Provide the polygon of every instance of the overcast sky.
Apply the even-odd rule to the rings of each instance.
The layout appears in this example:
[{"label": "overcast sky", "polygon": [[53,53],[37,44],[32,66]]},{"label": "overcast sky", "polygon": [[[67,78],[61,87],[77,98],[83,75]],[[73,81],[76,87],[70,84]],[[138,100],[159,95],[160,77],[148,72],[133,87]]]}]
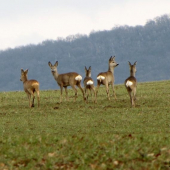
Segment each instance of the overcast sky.
[{"label": "overcast sky", "polygon": [[93,30],[97,31],[102,30],[109,30],[118,25],[127,25],[131,26],[140,25],[144,25],[148,20],[153,19],[158,16],[166,14],[170,14],[170,0],[0,0],[0,50],[31,44],[37,44],[45,40],[50,39],[56,40],[58,36],[64,38],[70,35],[81,34],[88,34]]}]

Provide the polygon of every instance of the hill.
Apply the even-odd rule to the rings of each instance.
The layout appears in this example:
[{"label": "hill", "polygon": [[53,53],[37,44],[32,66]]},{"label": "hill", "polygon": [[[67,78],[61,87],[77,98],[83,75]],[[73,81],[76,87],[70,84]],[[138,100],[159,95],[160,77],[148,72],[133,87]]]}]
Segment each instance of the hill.
[{"label": "hill", "polygon": [[158,80],[167,80],[170,76],[166,73],[169,72],[170,52],[170,19],[169,15],[163,15],[147,22],[144,26],[137,26],[133,27],[129,26],[121,26],[115,27],[111,30],[92,32],[88,35],[77,35],[69,36],[65,39],[61,38],[57,38],[55,41],[51,40],[47,40],[37,45],[31,45],[18,47],[14,49],[8,49],[4,51],[0,51],[0,91],[4,91],[23,90],[22,83],[19,81],[20,77],[20,68],[29,69],[28,78],[31,79],[37,79],[40,83],[40,89],[54,89],[59,88],[52,76],[48,64],[48,60],[53,63],[57,60],[59,63],[58,69],[59,73],[63,73],[71,71],[75,71],[79,73],[83,76],[85,75],[84,66],[92,66],[92,78],[96,81],[96,76],[99,72],[108,70],[108,58],[114,54],[119,65],[115,70],[115,84],[122,84],[129,75],[128,61],[132,62],[138,61],[137,66],[137,72],[136,76],[139,82],[153,81]]}]

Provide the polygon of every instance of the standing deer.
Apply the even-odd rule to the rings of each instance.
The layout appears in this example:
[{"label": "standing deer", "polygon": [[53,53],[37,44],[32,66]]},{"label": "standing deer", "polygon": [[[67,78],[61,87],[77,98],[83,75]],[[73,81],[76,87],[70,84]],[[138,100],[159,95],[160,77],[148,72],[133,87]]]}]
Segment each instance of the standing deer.
[{"label": "standing deer", "polygon": [[98,92],[98,90],[101,84],[104,85],[105,85],[106,89],[107,96],[110,101],[109,89],[109,85],[113,86],[112,87],[112,88],[114,95],[115,99],[117,99],[116,96],[114,88],[114,68],[120,64],[116,63],[115,59],[115,55],[114,58],[112,55],[109,60],[109,67],[107,72],[102,72],[97,75],[97,84],[96,95]]},{"label": "standing deer", "polygon": [[[35,100],[34,92],[38,93],[37,94],[38,106],[39,108],[39,103],[40,99],[39,94],[39,82],[36,80],[28,80],[27,76],[28,70],[28,69],[24,71],[25,70],[21,69],[21,74],[20,81],[24,82],[23,83],[24,90],[26,93],[28,97],[29,101],[29,105],[30,107],[34,107],[34,98]],[[31,94],[33,97],[32,104],[31,102]]]},{"label": "standing deer", "polygon": [[125,81],[125,86],[127,90],[130,97],[130,100],[132,107],[135,107],[136,94],[137,82],[136,77],[135,79],[136,67],[137,62],[136,61],[133,65],[129,62],[130,71],[130,75]]},{"label": "standing deer", "polygon": [[82,76],[75,72],[71,72],[62,74],[59,74],[57,70],[58,62],[57,60],[56,62],[53,66],[50,61],[49,63],[48,61],[48,64],[51,69],[52,74],[54,78],[57,82],[60,87],[61,93],[60,98],[60,102],[62,102],[62,98],[63,86],[65,89],[66,94],[66,98],[68,101],[68,97],[67,86],[71,86],[72,88],[75,92],[75,100],[76,102],[77,94],[77,90],[75,86],[76,85],[81,91],[82,92],[84,101],[86,100],[84,93],[84,91],[81,86],[81,84]]},{"label": "standing deer", "polygon": [[95,100],[94,98],[94,103],[96,103],[96,94],[94,84],[93,78],[92,80],[91,75],[91,65],[88,70],[85,66],[85,70],[86,76],[84,79],[83,84],[84,82],[85,94],[87,93],[86,101],[87,100],[88,102],[89,90],[91,92],[92,89],[94,94]]}]

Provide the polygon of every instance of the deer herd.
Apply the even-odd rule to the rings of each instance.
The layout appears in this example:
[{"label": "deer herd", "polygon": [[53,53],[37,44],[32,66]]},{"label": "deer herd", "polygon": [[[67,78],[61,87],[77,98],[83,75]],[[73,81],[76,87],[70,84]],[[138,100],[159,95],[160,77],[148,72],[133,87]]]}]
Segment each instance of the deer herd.
[{"label": "deer herd", "polygon": [[[77,95],[77,91],[76,86],[80,89],[83,95],[83,100],[88,103],[89,91],[91,92],[92,91],[94,95],[92,95],[92,97],[94,96],[94,103],[97,103],[97,96],[100,85],[105,85],[108,100],[110,100],[109,85],[111,85],[115,99],[116,101],[116,96],[114,88],[114,68],[118,66],[119,64],[115,62],[115,57],[111,56],[109,59],[109,64],[108,71],[99,73],[97,76],[97,86],[95,91],[95,88],[94,81],[91,77],[91,66],[87,69],[85,66],[85,77],[83,81],[84,86],[84,90],[81,85],[82,77],[81,75],[75,72],[63,73],[65,74],[59,74],[57,70],[58,65],[58,61],[56,61],[54,65],[49,62],[48,63],[49,66],[52,74],[57,83],[60,87],[60,102],[62,102],[63,87],[64,87],[66,95],[66,100],[68,100],[68,95],[67,86],[71,86],[75,93],[75,97],[74,99],[76,102]],[[37,94],[38,106],[39,107],[40,100],[39,93],[39,82],[36,80],[28,80],[27,76],[28,72],[28,69],[24,71],[25,70],[21,69],[21,77],[20,79],[23,83],[24,90],[26,93],[28,97],[29,101],[29,105],[30,107],[34,107],[34,98],[35,100],[34,92],[38,93]],[[124,83],[130,98],[131,106],[135,108],[137,81],[135,77],[136,69],[136,62],[132,65],[129,61],[130,72],[130,76],[126,79]],[[32,97],[32,101],[31,103],[31,99]]]}]

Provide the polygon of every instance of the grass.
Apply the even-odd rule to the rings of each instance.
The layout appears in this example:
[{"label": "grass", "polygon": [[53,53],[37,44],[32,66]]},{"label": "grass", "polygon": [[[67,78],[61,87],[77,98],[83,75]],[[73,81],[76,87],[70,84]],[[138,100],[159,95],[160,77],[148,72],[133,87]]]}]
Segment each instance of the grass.
[{"label": "grass", "polygon": [[135,169],[170,169],[170,117],[169,108],[170,94],[169,81],[160,81],[161,82],[138,83],[137,94],[136,108],[131,108],[128,93],[123,85],[116,85],[115,88],[118,100],[116,102],[112,95],[110,101],[107,100],[105,88],[101,87],[98,94],[97,104],[91,103],[91,96],[89,99],[89,103],[85,105],[80,90],[76,102],[74,102],[74,94],[72,90],[68,90],[70,99],[67,103],[64,99],[62,104],[58,103],[60,91],[58,90],[41,91],[40,96],[40,108],[37,108],[37,102],[34,108],[29,108],[27,96],[23,91],[19,92],[0,92],[0,169],[75,169],[87,170],[90,169]]}]

